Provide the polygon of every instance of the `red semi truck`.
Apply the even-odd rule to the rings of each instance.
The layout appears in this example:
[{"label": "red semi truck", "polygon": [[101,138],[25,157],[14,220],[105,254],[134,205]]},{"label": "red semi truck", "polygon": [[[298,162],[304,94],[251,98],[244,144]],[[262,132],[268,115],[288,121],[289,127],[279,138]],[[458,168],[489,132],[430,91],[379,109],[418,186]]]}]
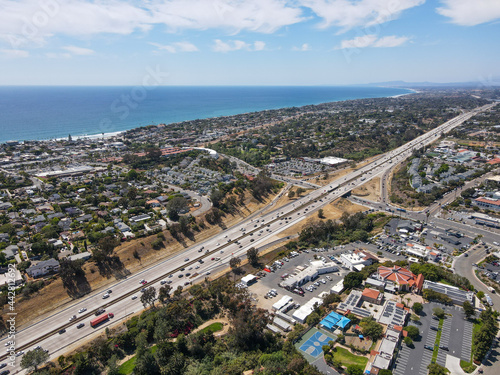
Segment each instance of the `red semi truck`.
[{"label": "red semi truck", "polygon": [[98,325],[103,322],[107,321],[109,318],[113,318],[115,314],[111,313],[107,313],[102,315],[92,320],[91,321],[90,323],[91,327],[94,327]]}]

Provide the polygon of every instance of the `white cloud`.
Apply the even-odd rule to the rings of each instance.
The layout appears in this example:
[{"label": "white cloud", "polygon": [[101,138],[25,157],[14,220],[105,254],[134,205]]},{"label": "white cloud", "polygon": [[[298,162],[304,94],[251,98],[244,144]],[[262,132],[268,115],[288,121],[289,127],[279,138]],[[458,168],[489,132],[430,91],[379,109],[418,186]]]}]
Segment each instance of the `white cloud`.
[{"label": "white cloud", "polygon": [[213,47],[213,51],[218,52],[227,52],[240,50],[255,51],[262,51],[265,47],[265,42],[259,41],[254,41],[253,45],[240,40],[232,40],[224,43],[221,39],[216,39]]},{"label": "white cloud", "polygon": [[340,49],[357,48],[363,48],[368,47],[372,45],[376,42],[377,38],[375,35],[365,35],[349,40],[343,40],[341,43]]},{"label": "white cloud", "polygon": [[407,37],[387,36],[377,40],[373,47],[376,47],[387,48],[400,46],[407,42],[410,39]]},{"label": "white cloud", "polygon": [[163,50],[164,50],[170,53],[185,52],[194,52],[198,51],[198,48],[193,44],[189,42],[178,42],[167,45],[163,45],[158,43],[152,42],[148,43],[156,47],[157,47],[158,51]]},{"label": "white cloud", "polygon": [[444,6],[437,8],[437,12],[442,15],[451,19],[451,22],[463,26],[472,26],[500,19],[500,1],[496,0],[441,0]]},{"label": "white cloud", "polygon": [[349,40],[343,40],[340,45],[337,49],[352,49],[371,47],[380,48],[384,48],[395,47],[403,45],[410,38],[406,37],[388,36],[378,39],[376,35],[372,34],[362,36]]},{"label": "white cloud", "polygon": [[23,46],[42,45],[51,37],[59,34],[80,37],[86,37],[101,34],[113,34],[128,35],[138,31],[143,32],[150,30],[156,25],[165,25],[168,31],[176,31],[188,29],[202,30],[220,28],[235,34],[243,30],[264,33],[272,33],[282,27],[303,21],[301,9],[295,5],[286,4],[288,0],[152,0],[145,2],[134,0],[125,1],[115,0],[2,0],[0,4],[0,38],[9,42],[14,50]]},{"label": "white cloud", "polygon": [[295,46],[291,49],[294,51],[310,51],[311,49],[310,45],[306,43],[303,44],[299,47],[295,47]]},{"label": "white cloud", "polygon": [[95,51],[91,49],[74,46],[70,46],[72,45],[63,47],[61,48],[67,51],[73,55],[79,55],[86,56],[91,55],[95,53]]},{"label": "white cloud", "polygon": [[29,57],[29,52],[24,50],[14,49],[2,49],[0,52],[7,57],[12,58],[24,58]]},{"label": "white cloud", "polygon": [[213,28],[225,28],[234,33],[244,30],[266,33],[271,33],[284,26],[297,23],[303,20],[301,16],[302,12],[300,8],[289,6],[284,0],[167,0],[162,2],[153,2],[151,8],[155,23],[162,23],[172,30],[185,29],[197,29],[201,30]]},{"label": "white cloud", "polygon": [[332,26],[336,26],[342,28],[342,32],[357,27],[364,27],[381,24],[398,18],[403,11],[423,4],[426,0],[323,0],[298,0],[302,5],[309,8],[319,17],[324,21],[318,26],[325,28]]},{"label": "white cloud", "polygon": [[264,50],[266,44],[264,43],[266,42],[260,41],[255,41],[254,44],[254,49],[255,51],[259,51]]}]

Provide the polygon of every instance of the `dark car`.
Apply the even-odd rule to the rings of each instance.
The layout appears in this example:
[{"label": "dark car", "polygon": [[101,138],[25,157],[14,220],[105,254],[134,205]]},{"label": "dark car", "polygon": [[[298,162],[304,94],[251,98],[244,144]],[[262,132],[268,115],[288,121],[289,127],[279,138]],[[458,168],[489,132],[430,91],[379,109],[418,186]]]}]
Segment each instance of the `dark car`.
[{"label": "dark car", "polygon": [[4,363],[0,364],[0,369],[6,367],[7,365],[7,363]]},{"label": "dark car", "polygon": [[66,332],[66,329],[62,329],[57,332],[60,334],[62,334]]},{"label": "dark car", "polygon": [[440,349],[448,351],[449,350],[447,346],[440,346]]},{"label": "dark car", "polygon": [[1,372],[0,375],[5,375],[10,374],[10,370],[5,370]]},{"label": "dark car", "polygon": [[105,309],[101,309],[103,308],[99,309],[95,312],[95,315],[97,316],[105,312]]},{"label": "dark car", "polygon": [[439,328],[434,326],[431,326],[430,329],[435,331],[439,331]]},{"label": "dark car", "polygon": [[83,323],[81,323],[77,325],[78,330],[79,329],[83,327],[84,327],[85,324]]}]

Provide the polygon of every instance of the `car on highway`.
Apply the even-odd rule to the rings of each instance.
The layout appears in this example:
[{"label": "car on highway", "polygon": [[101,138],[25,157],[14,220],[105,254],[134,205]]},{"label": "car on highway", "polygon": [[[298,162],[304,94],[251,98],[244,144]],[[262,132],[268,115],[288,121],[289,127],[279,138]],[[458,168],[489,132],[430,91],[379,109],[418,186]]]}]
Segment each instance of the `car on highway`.
[{"label": "car on highway", "polygon": [[70,317],[69,320],[70,322],[76,319],[77,318],[76,315],[74,315]]},{"label": "car on highway", "polygon": [[184,261],[187,262],[189,261],[189,258],[185,258]]},{"label": "car on highway", "polygon": [[183,274],[179,274],[178,277],[178,278],[182,278],[184,275]]},{"label": "car on highway", "polygon": [[0,369],[1,369],[7,366],[7,363],[4,363],[0,364]]},{"label": "car on highway", "polygon": [[103,295],[102,298],[102,299],[106,299],[110,297],[109,294],[108,295],[107,293]]},{"label": "car on highway", "polygon": [[20,351],[16,353],[16,357],[18,357],[24,354],[24,351]]},{"label": "car on highway", "polygon": [[137,296],[135,295],[130,298],[133,300],[137,299]]},{"label": "car on highway", "polygon": [[86,308],[82,308],[78,310],[78,313],[82,313],[88,310]]},{"label": "car on highway", "polygon": [[66,329],[62,329],[57,332],[60,334],[62,334],[66,332]]},{"label": "car on highway", "polygon": [[10,374],[10,370],[5,370],[1,372],[0,371],[0,375],[6,375]]},{"label": "car on highway", "polygon": [[105,309],[101,308],[99,309],[95,312],[95,315],[97,316],[105,312]]},{"label": "car on highway", "polygon": [[78,329],[83,328],[85,324],[83,322],[81,323],[76,326],[77,328]]}]

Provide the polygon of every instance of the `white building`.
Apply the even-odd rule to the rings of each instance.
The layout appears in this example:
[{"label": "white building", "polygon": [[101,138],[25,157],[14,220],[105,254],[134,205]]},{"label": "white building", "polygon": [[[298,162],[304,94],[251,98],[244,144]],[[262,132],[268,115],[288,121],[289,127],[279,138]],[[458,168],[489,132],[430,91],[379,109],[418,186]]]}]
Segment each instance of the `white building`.
[{"label": "white building", "polygon": [[359,271],[365,267],[366,265],[370,265],[379,260],[367,252],[362,250],[356,250],[352,253],[340,254],[340,260],[343,266],[347,268],[352,271]]},{"label": "white building", "polygon": [[320,260],[318,261],[312,261],[309,267],[303,268],[297,266],[295,274],[289,277],[283,281],[280,285],[285,288],[289,290],[296,287],[301,286],[310,281],[316,279],[319,275],[328,273],[337,272],[339,268],[332,262],[324,262]]},{"label": "white building", "polygon": [[249,274],[245,276],[240,280],[244,285],[248,286],[256,282],[257,280],[256,276],[251,274]]},{"label": "white building", "polygon": [[317,297],[314,297],[293,313],[292,316],[295,320],[302,324],[306,321],[307,317],[314,311],[314,306],[317,302],[318,305],[322,305],[322,299],[321,299]]},{"label": "white building", "polygon": [[30,276],[35,278],[41,276],[45,275],[51,272],[57,272],[59,269],[59,262],[54,259],[50,259],[46,261],[42,261],[37,264],[26,269],[27,274]]},{"label": "white building", "polygon": [[280,310],[288,304],[292,302],[293,301],[292,297],[284,295],[279,301],[278,301],[272,305],[273,312],[274,311],[278,311]]}]

